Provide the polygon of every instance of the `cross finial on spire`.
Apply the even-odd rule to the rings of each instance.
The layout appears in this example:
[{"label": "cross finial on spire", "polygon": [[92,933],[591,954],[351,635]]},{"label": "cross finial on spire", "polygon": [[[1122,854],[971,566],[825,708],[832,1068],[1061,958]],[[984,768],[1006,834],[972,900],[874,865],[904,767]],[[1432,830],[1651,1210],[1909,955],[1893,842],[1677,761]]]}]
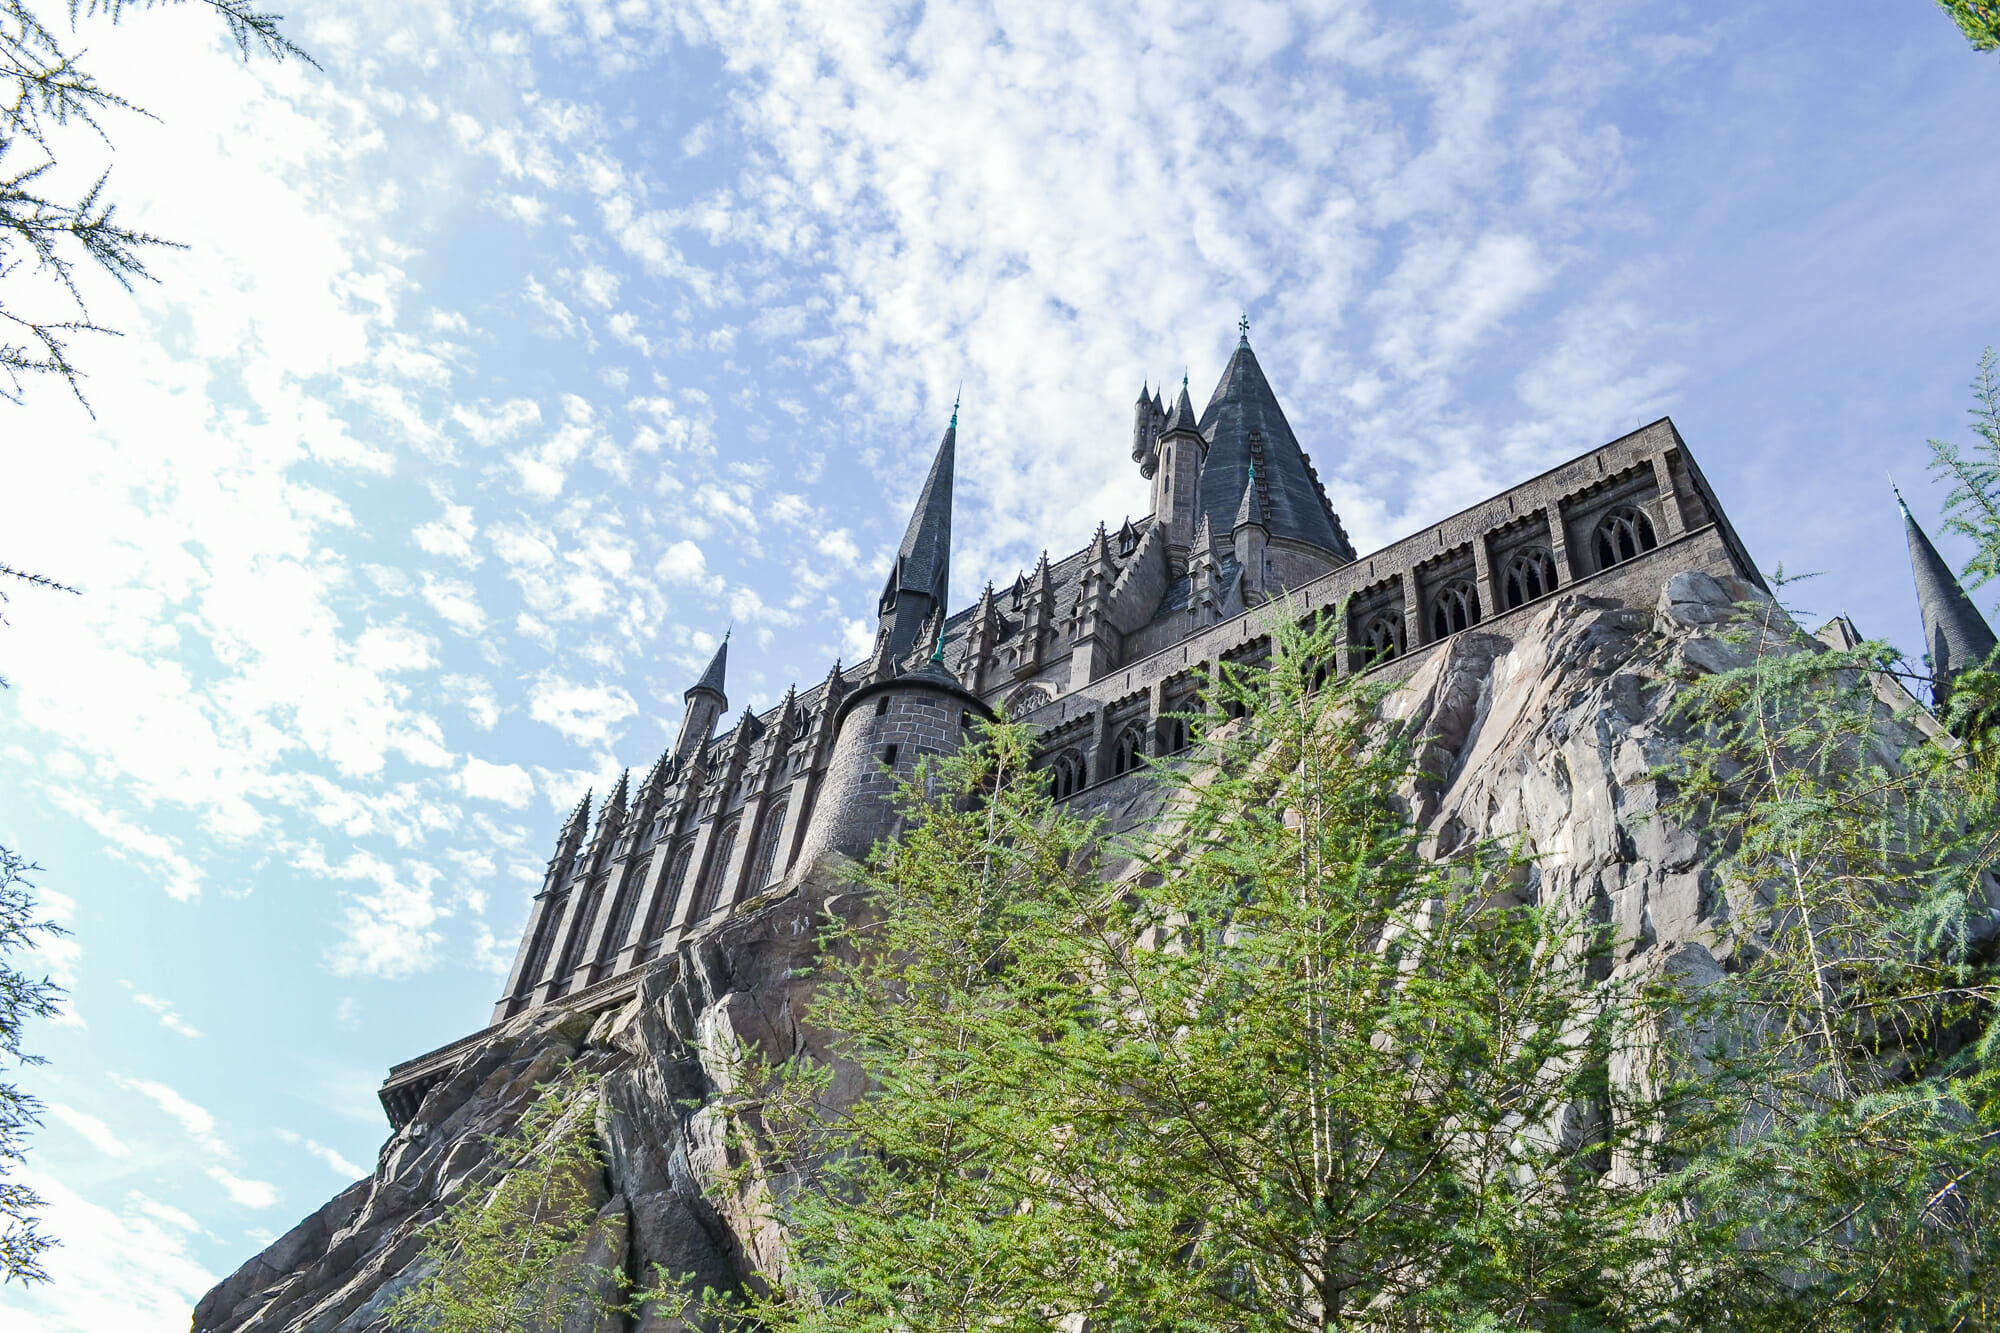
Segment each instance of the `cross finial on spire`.
[{"label": "cross finial on spire", "polygon": [[950,421],[950,426],[955,429],[957,422],[960,404],[962,400],[962,380],[955,393],[953,410]]},{"label": "cross finial on spire", "polygon": [[1248,348],[1248,336],[1249,322],[1246,311],[1241,314],[1238,322],[1239,336],[1239,347]]},{"label": "cross finial on spire", "polygon": [[726,628],[723,643],[728,642],[733,632],[733,621]]},{"label": "cross finial on spire", "polygon": [[1906,502],[1895,482],[1892,474],[1888,474],[1892,490],[1900,508],[1906,517],[1909,515],[1909,510]]}]

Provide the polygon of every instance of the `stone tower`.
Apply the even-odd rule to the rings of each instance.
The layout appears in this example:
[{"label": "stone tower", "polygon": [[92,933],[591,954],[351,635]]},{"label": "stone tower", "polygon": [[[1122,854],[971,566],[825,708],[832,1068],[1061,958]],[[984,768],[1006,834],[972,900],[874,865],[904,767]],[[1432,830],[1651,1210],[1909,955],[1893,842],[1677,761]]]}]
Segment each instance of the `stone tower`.
[{"label": "stone tower", "polygon": [[[911,776],[920,757],[955,751],[978,718],[993,716],[991,709],[961,683],[945,664],[943,650],[943,609],[949,557],[953,458],[958,413],[955,409],[897,555],[881,600],[874,678],[842,699],[834,711],[832,752],[816,814],[797,859],[804,866],[828,851],[858,858],[897,827],[898,813],[893,803],[897,782]],[[930,659],[915,671],[901,671],[903,655],[895,646],[908,643],[917,626],[934,623],[936,637]]]},{"label": "stone tower", "polygon": [[672,752],[675,763],[684,763],[712,737],[715,722],[728,710],[728,700],[724,689],[729,635],[727,631],[722,642],[700,679],[684,693],[686,709]]}]

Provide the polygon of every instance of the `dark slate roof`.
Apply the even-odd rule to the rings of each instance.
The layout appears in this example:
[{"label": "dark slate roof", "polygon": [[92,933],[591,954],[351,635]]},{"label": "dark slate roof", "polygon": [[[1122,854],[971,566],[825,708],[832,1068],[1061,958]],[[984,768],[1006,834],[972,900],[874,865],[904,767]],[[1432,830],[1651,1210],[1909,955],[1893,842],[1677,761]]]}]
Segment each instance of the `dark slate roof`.
[{"label": "dark slate roof", "polygon": [[726,635],[699,681],[684,693],[684,699],[699,690],[711,691],[722,700],[722,709],[726,712],[728,705],[724,684],[726,669],[728,639]]},{"label": "dark slate roof", "polygon": [[1181,430],[1201,432],[1200,420],[1194,412],[1189,396],[1185,378],[1176,402],[1161,431],[1162,437]]},{"label": "dark slate roof", "polygon": [[1300,447],[1248,343],[1240,342],[1202,415],[1201,430],[1210,447],[1198,483],[1199,506],[1217,533],[1232,531],[1251,464],[1250,435],[1261,436],[1268,505],[1264,520],[1271,535],[1305,542],[1353,558],[1346,542],[1341,538],[1309,472]]},{"label": "dark slate roof", "polygon": [[889,593],[899,588],[930,594],[934,605],[944,606],[947,594],[956,423],[956,413],[944,434],[906,530],[889,583]]},{"label": "dark slate roof", "polygon": [[1985,657],[1996,645],[1995,635],[1899,496],[1902,509],[1920,609],[1935,684],[1946,685],[1954,674]]},{"label": "dark slate roof", "polygon": [[1261,488],[1255,484],[1253,467],[1249,480],[1244,487],[1242,497],[1232,530],[1252,525],[1269,529],[1261,499]]}]

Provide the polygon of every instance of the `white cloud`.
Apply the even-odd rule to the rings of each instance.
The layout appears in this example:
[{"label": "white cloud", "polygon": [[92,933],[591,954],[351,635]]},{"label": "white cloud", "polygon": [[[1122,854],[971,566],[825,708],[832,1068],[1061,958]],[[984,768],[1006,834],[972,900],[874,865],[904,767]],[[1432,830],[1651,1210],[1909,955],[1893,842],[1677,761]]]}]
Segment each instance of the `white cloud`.
[{"label": "white cloud", "polygon": [[130,1330],[134,1333],[185,1333],[190,1310],[218,1279],[196,1258],[193,1248],[202,1234],[202,1225],[186,1213],[138,1191],[126,1191],[113,1207],[93,1202],[70,1183],[29,1168],[22,1181],[47,1200],[43,1215],[49,1232],[65,1240],[46,1257],[51,1281],[43,1287],[9,1291],[9,1328],[26,1333],[91,1333],[106,1329]]},{"label": "white cloud", "polygon": [[46,1107],[50,1116],[82,1137],[101,1153],[110,1157],[125,1157],[130,1155],[131,1150],[110,1128],[103,1120],[60,1103],[51,1103]]},{"label": "white cloud", "polygon": [[534,720],[551,726],[575,745],[600,745],[608,743],[624,721],[638,712],[636,703],[622,687],[611,685],[585,686],[546,672],[530,688],[530,715]]},{"label": "white cloud", "polygon": [[325,1164],[333,1173],[344,1181],[351,1181],[371,1174],[371,1170],[350,1160],[336,1149],[288,1130],[280,1130],[276,1132],[281,1141],[301,1147]]},{"label": "white cloud", "polygon": [[337,864],[330,864],[310,850],[295,858],[301,866],[335,878],[372,883],[374,892],[346,894],[340,937],[327,952],[328,964],[336,975],[393,979],[429,969],[437,963],[442,936],[436,925],[450,913],[437,900],[433,888],[441,872],[422,862],[405,862],[401,870],[371,853],[357,850]]},{"label": "white cloud", "polygon": [[478,636],[486,628],[487,618],[479,604],[477,591],[471,584],[461,580],[441,579],[426,573],[423,577],[422,595],[425,601],[445,622],[461,635]]},{"label": "white cloud", "polygon": [[204,1108],[191,1101],[172,1088],[156,1081],[125,1077],[114,1073],[109,1075],[112,1082],[123,1089],[140,1094],[150,1100],[170,1118],[180,1124],[189,1137],[206,1150],[219,1156],[230,1156],[230,1148],[217,1136],[215,1116]]},{"label": "white cloud", "polygon": [[491,684],[481,678],[461,675],[448,675],[440,682],[480,730],[490,731],[498,722],[501,710],[498,698]]},{"label": "white cloud", "polygon": [[692,541],[680,540],[669,546],[662,554],[655,567],[656,576],[669,583],[712,593],[720,592],[725,585],[723,580],[709,571],[703,550]]},{"label": "white cloud", "polygon": [[469,568],[475,567],[481,562],[481,555],[473,544],[477,529],[471,506],[455,504],[446,501],[440,518],[416,527],[413,536],[420,549],[430,554],[453,560]]},{"label": "white cloud", "polygon": [[513,398],[496,405],[482,404],[476,407],[463,404],[455,405],[451,411],[451,419],[479,445],[489,446],[505,442],[542,419],[539,405],[531,399]]},{"label": "white cloud", "polygon": [[182,1017],[171,1003],[163,999],[141,992],[134,991],[132,997],[135,1003],[155,1014],[162,1026],[180,1035],[191,1038],[199,1038],[202,1034]]},{"label": "white cloud", "polygon": [[460,788],[470,797],[489,800],[514,808],[525,807],[533,797],[533,779],[523,768],[513,764],[497,764],[469,757],[459,777]]},{"label": "white cloud", "polygon": [[231,1201],[242,1206],[257,1209],[269,1208],[277,1203],[280,1196],[277,1187],[271,1183],[240,1177],[217,1165],[209,1165],[205,1173],[221,1186]]}]

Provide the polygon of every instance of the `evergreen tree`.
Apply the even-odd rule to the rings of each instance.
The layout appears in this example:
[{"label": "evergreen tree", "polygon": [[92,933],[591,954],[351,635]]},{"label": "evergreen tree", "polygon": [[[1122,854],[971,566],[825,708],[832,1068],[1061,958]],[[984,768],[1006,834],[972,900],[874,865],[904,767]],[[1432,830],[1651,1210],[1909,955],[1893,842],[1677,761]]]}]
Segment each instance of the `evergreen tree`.
[{"label": "evergreen tree", "polygon": [[1687,1326],[1709,1329],[1974,1329],[2000,1326],[2000,1051],[1992,876],[2000,843],[1992,774],[1946,735],[1905,747],[1876,684],[1891,679],[1896,657],[1881,643],[1832,653],[1804,640],[1773,602],[1745,607],[1742,667],[1686,682],[1676,712],[1698,735],[1671,773],[1680,791],[1672,816],[1704,828],[1729,911],[1735,966],[1684,991],[1658,1054],[1702,1113],[1677,1117],[1667,1147],[1678,1164],[1657,1185],[1655,1215],[1674,1222],[1682,1259],[1676,1308]]},{"label": "evergreen tree", "polygon": [[29,875],[35,868],[14,852],[0,846],[0,1285],[16,1280],[26,1284],[47,1280],[41,1258],[56,1241],[41,1229],[38,1213],[44,1202],[37,1193],[12,1176],[24,1159],[27,1133],[40,1124],[40,1103],[11,1080],[14,1070],[43,1062],[24,1047],[24,1026],[33,1019],[54,1017],[64,994],[46,975],[38,978],[16,966],[17,955],[31,952],[37,940],[63,933],[54,923],[38,917]]},{"label": "evergreen tree", "polygon": [[1427,858],[1400,795],[1414,776],[1408,739],[1378,724],[1369,688],[1320,682],[1331,636],[1282,628],[1269,671],[1229,675],[1212,705],[1242,718],[1215,729],[1167,779],[1175,805],[1163,832],[1136,848],[1104,848],[1100,831],[1050,802],[1021,727],[993,726],[977,746],[930,766],[909,793],[913,826],[868,873],[873,910],[830,948],[813,1021],[837,1033],[851,1069],[787,1066],[741,1106],[754,1169],[813,1184],[780,1192],[772,1205],[792,1240],[792,1265],[751,1308],[766,1326],[807,1330],[1139,1329],[1598,1328],[1626,1318],[1640,1190],[1629,1184],[1648,1120],[1606,1072],[1629,1038],[1635,1005],[1601,974],[1602,935],[1562,904],[1534,902],[1530,866],[1479,843]]},{"label": "evergreen tree", "polygon": [[[81,370],[70,357],[69,342],[76,334],[111,332],[92,318],[79,283],[79,266],[95,266],[126,288],[149,277],[144,252],[171,242],[122,225],[107,190],[108,169],[75,201],[45,193],[43,181],[57,165],[57,127],[82,124],[109,143],[105,117],[114,112],[144,112],[127,98],[99,83],[41,14],[47,9],[33,0],[0,0],[0,396],[20,401],[26,375],[57,374],[82,401]],[[196,0],[216,13],[246,56],[253,52],[312,60],[280,30],[280,16],[259,11],[246,0]],[[67,0],[68,21],[102,17],[115,25],[127,12],[185,0]]]}]

